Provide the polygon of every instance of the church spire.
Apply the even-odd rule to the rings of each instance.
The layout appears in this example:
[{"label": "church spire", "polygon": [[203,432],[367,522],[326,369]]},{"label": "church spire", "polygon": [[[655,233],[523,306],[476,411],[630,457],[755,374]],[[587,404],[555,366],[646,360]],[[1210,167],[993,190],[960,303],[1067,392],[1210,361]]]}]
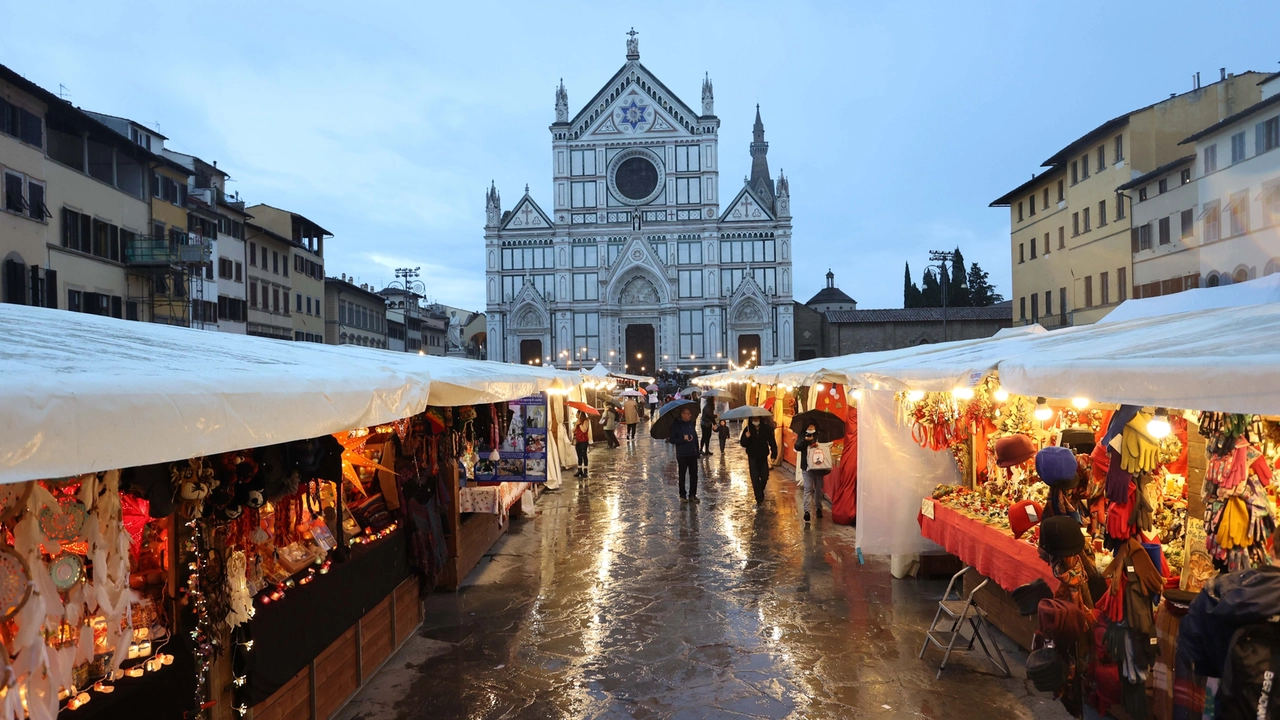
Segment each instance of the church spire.
[{"label": "church spire", "polygon": [[753,140],[750,146],[750,152],[752,159],[751,173],[748,182],[749,187],[756,193],[760,200],[772,207],[775,196],[774,184],[768,166],[767,160],[768,144],[764,139],[764,128],[761,118],[759,106],[757,103],[755,122],[753,128]]},{"label": "church spire", "polygon": [[714,105],[713,88],[712,83],[709,78],[709,73],[704,74],[704,81],[702,87],[702,116],[714,116]]},{"label": "church spire", "polygon": [[555,111],[556,123],[568,123],[568,104],[567,91],[564,86],[562,77],[560,83],[555,93]]},{"label": "church spire", "polygon": [[637,31],[636,32],[633,26],[630,31],[626,33],[629,37],[626,43],[627,52],[626,59],[630,61],[639,60],[638,40],[636,39]]}]

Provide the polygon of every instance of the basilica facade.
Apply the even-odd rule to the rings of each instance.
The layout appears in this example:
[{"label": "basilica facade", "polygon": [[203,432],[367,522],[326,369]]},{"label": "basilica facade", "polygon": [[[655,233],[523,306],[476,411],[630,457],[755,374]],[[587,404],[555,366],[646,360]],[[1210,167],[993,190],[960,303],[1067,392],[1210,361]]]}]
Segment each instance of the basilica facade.
[{"label": "basilica facade", "polygon": [[636,33],[628,33],[626,63],[572,118],[564,83],[555,90],[555,122],[550,125],[553,207],[546,211],[526,192],[506,211],[493,185],[486,195],[485,242],[489,359],[575,369],[601,363],[613,371],[650,374],[658,370],[714,370],[737,364],[770,364],[794,359],[790,192],[784,175],[770,176],[763,125],[758,106],[750,145],[751,173],[726,205],[720,202],[718,130],[711,79],[702,79],[701,112],[695,112],[641,64]]}]

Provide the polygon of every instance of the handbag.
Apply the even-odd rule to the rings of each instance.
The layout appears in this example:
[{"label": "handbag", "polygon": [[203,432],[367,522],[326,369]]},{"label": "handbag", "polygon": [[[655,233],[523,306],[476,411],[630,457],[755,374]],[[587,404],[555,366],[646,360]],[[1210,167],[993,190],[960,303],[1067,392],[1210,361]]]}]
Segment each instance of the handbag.
[{"label": "handbag", "polygon": [[826,474],[832,471],[832,458],[830,448],[831,444],[818,442],[813,444],[806,449],[806,463],[808,471],[817,474]]}]

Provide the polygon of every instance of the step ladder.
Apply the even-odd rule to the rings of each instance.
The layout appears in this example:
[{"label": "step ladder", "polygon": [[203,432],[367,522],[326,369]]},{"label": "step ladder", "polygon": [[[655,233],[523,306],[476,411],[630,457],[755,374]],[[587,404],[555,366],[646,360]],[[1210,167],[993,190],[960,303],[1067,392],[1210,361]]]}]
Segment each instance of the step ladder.
[{"label": "step ladder", "polygon": [[[975,640],[990,661],[1008,677],[1012,674],[987,621],[987,614],[976,602],[976,595],[990,580],[985,578],[964,598],[962,579],[972,567],[966,566],[953,576],[941,600],[918,656],[921,660],[931,643],[945,651],[936,678],[940,678],[953,652],[970,652],[975,650]],[[966,634],[965,628],[966,622],[970,629]],[[955,588],[959,581],[961,588]]]}]

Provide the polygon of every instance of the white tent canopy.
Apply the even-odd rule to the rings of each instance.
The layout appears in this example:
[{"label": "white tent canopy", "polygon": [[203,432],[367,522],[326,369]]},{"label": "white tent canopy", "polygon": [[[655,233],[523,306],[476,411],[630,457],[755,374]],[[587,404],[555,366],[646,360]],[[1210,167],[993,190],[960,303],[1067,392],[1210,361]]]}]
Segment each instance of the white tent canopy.
[{"label": "white tent canopy", "polygon": [[1141,299],[1131,299],[1121,304],[1097,323],[1101,325],[1141,318],[1157,317],[1187,312],[1280,302],[1280,274],[1274,274],[1255,280],[1218,287],[1193,289],[1173,294]]},{"label": "white tent canopy", "polygon": [[0,484],[175,460],[307,438],[406,417],[424,410],[428,404],[453,405],[503,401],[578,382],[576,374],[547,369],[306,343],[297,343],[128,321],[47,309],[0,303],[0,428]]},{"label": "white tent canopy", "polygon": [[1013,393],[1063,398],[1079,396],[1102,402],[1238,413],[1280,414],[1280,303],[1269,303],[1134,319],[1049,333],[998,363],[1001,386]]},{"label": "white tent canopy", "polygon": [[610,373],[602,364],[598,363],[584,374],[599,378],[609,377]]}]

